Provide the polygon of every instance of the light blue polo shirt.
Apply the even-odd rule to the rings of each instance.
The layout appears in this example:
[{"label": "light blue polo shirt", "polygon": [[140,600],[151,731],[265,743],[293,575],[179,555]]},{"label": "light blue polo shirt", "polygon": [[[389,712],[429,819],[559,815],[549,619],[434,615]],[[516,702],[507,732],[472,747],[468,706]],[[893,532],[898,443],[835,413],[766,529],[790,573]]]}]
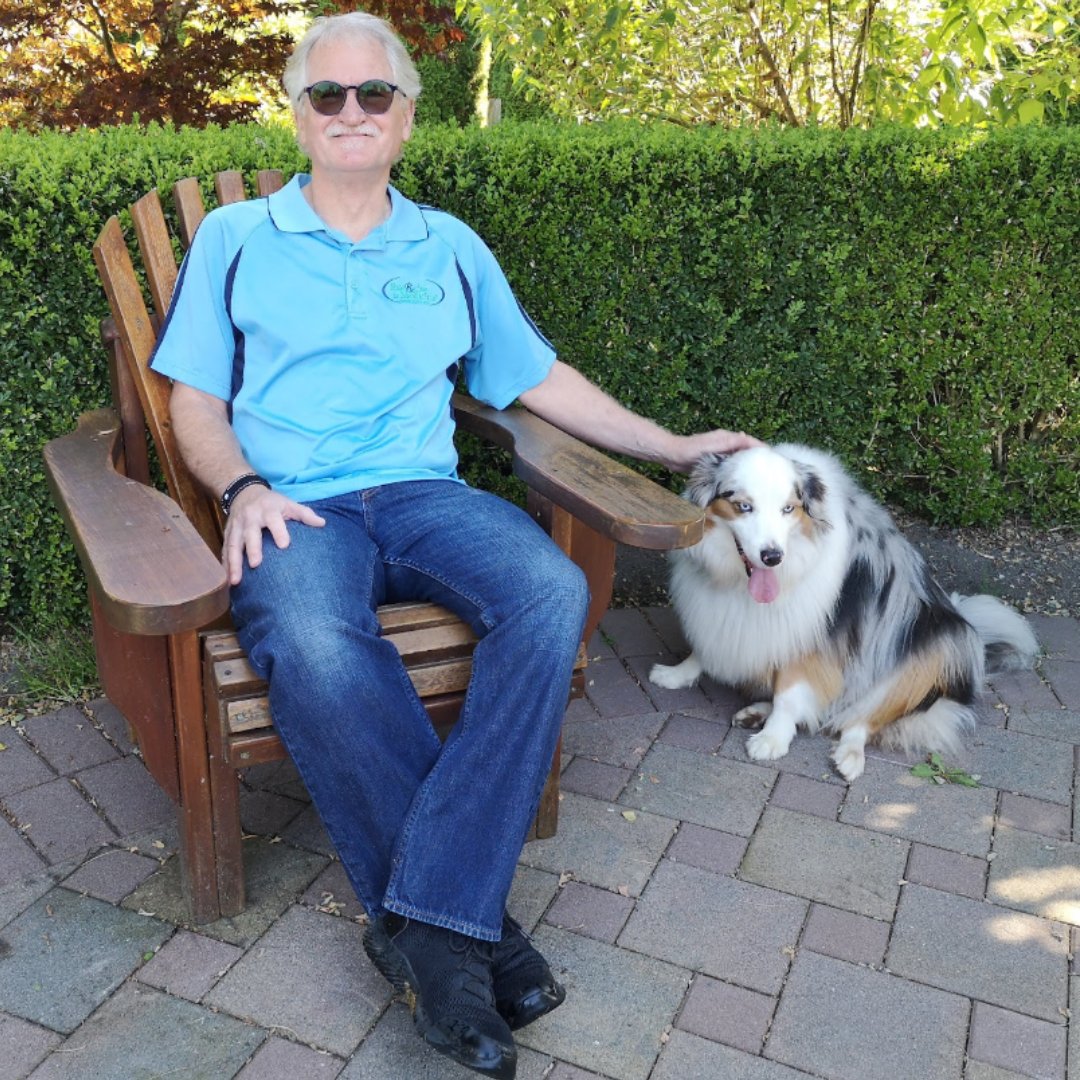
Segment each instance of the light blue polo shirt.
[{"label": "light blue polo shirt", "polygon": [[218,208],[203,220],[182,266],[161,338],[151,362],[152,369],[230,403],[233,428],[250,465],[286,496],[305,502],[397,481],[434,478],[457,479],[451,399],[459,363],[464,363],[467,386],[474,397],[501,410],[545,379],[556,355],[518,303],[492,253],[470,228],[449,214],[413,203],[391,187],[392,216],[357,244],[325,225],[301,194],[310,177],[299,175],[273,196]]}]

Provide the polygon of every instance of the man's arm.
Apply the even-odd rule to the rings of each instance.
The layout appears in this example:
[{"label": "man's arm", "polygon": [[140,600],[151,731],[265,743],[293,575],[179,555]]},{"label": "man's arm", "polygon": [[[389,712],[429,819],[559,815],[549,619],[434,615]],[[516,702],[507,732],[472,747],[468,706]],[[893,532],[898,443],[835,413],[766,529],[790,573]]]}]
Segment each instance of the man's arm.
[{"label": "man's arm", "polygon": [[[246,460],[229,421],[227,402],[180,382],[174,382],[170,400],[171,420],[181,455],[190,472],[215,498],[219,498],[229,484],[239,476],[254,471]],[[226,523],[222,559],[231,585],[238,584],[241,579],[245,551],[249,566],[256,567],[262,562],[262,530],[268,529],[277,547],[284,548],[290,543],[286,521],[293,520],[311,526],[322,526],[325,520],[308,508],[258,484],[241,490],[232,504]]]},{"label": "man's arm", "polygon": [[521,395],[519,399],[530,411],[572,435],[601,448],[630,455],[642,460],[659,462],[674,471],[688,473],[704,452],[725,453],[760,445],[759,441],[743,433],[734,433],[721,429],[689,436],[677,436],[649,420],[625,408],[571,367],[556,360],[544,381]]}]

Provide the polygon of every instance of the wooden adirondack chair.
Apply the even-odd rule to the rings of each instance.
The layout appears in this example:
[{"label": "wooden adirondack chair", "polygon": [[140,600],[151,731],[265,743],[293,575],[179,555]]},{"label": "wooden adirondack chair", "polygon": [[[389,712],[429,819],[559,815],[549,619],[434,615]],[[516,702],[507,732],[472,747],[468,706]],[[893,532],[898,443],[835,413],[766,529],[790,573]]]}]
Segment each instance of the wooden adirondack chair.
[{"label": "wooden adirondack chair", "polygon": [[[195,924],[239,913],[245,905],[238,769],[286,756],[269,714],[265,684],[252,672],[228,624],[228,587],[219,559],[223,523],[215,503],[198,486],[180,461],[168,414],[169,381],[148,368],[159,317],[148,312],[118,220],[112,217],[93,248],[113,316],[102,323],[102,338],[109,352],[113,407],[82,414],[74,432],[47,444],[45,455],[50,485],[88,578],[98,669],[105,693],[126,718],[152,775],[178,805],[184,888]],[[585,639],[594,631],[611,598],[616,542],[652,549],[684,547],[699,540],[703,526],[699,509],[521,409],[493,410],[459,394],[454,403],[460,427],[511,451],[514,471],[529,486],[527,508],[587,575],[593,596]],[[434,725],[445,734],[455,721],[468,682],[474,639],[469,628],[443,609],[423,603],[384,606],[378,613],[385,635],[397,645]],[[154,310],[167,312],[177,275],[176,257],[156,190],[130,207]],[[182,242],[186,248],[205,213],[198,182],[187,178],[173,188]],[[553,835],[557,824],[559,756],[557,751],[534,831],[540,837]],[[222,204],[245,198],[242,174],[228,171],[216,177],[217,195]],[[170,496],[151,488],[145,428],[149,428]],[[256,180],[260,197],[281,188],[281,173],[261,172]],[[584,649],[573,679],[572,696],[584,692]]]}]

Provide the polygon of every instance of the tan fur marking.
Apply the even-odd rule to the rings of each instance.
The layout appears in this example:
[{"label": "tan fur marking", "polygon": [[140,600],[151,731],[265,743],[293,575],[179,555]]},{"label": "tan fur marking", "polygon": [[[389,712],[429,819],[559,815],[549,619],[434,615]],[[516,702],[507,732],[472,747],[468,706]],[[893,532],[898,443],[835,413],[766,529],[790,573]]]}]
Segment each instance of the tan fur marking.
[{"label": "tan fur marking", "polygon": [[801,504],[796,503],[792,512],[796,522],[794,529],[798,529],[805,535],[809,536],[816,530],[817,524],[806,512]]},{"label": "tan fur marking", "polygon": [[948,682],[940,654],[933,653],[929,655],[909,659],[904,665],[893,672],[888,684],[888,694],[882,703],[867,720],[871,736],[878,734],[889,724],[915,711],[931,692],[935,690],[944,695]]},{"label": "tan fur marking", "polygon": [[798,683],[807,683],[812,689],[822,709],[838,698],[841,692],[843,683],[842,669],[835,661],[819,654],[810,654],[777,671],[773,681],[774,694],[778,694]]},{"label": "tan fur marking", "polygon": [[733,520],[741,516],[735,508],[731,501],[727,499],[717,498],[707,508],[708,512],[720,518],[727,520]]},{"label": "tan fur marking", "polygon": [[796,503],[793,513],[797,520],[797,524],[793,527],[799,530],[809,539],[816,539],[822,528],[822,523],[808,514],[800,503]]}]

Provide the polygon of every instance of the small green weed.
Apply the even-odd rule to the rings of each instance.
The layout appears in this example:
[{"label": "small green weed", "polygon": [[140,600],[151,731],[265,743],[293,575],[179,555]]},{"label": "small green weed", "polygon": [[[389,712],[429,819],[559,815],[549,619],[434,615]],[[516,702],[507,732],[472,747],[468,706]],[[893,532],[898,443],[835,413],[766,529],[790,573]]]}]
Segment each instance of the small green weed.
[{"label": "small green weed", "polygon": [[4,658],[0,675],[0,722],[14,720],[60,706],[87,700],[100,693],[91,632],[88,626],[71,626],[56,622],[39,624],[31,631],[18,630],[4,642]]},{"label": "small green weed", "polygon": [[944,764],[939,753],[930,753],[925,761],[914,766],[910,771],[916,777],[928,779],[938,784],[952,783],[968,787],[978,787],[979,775],[969,775],[965,770],[948,768]]}]

